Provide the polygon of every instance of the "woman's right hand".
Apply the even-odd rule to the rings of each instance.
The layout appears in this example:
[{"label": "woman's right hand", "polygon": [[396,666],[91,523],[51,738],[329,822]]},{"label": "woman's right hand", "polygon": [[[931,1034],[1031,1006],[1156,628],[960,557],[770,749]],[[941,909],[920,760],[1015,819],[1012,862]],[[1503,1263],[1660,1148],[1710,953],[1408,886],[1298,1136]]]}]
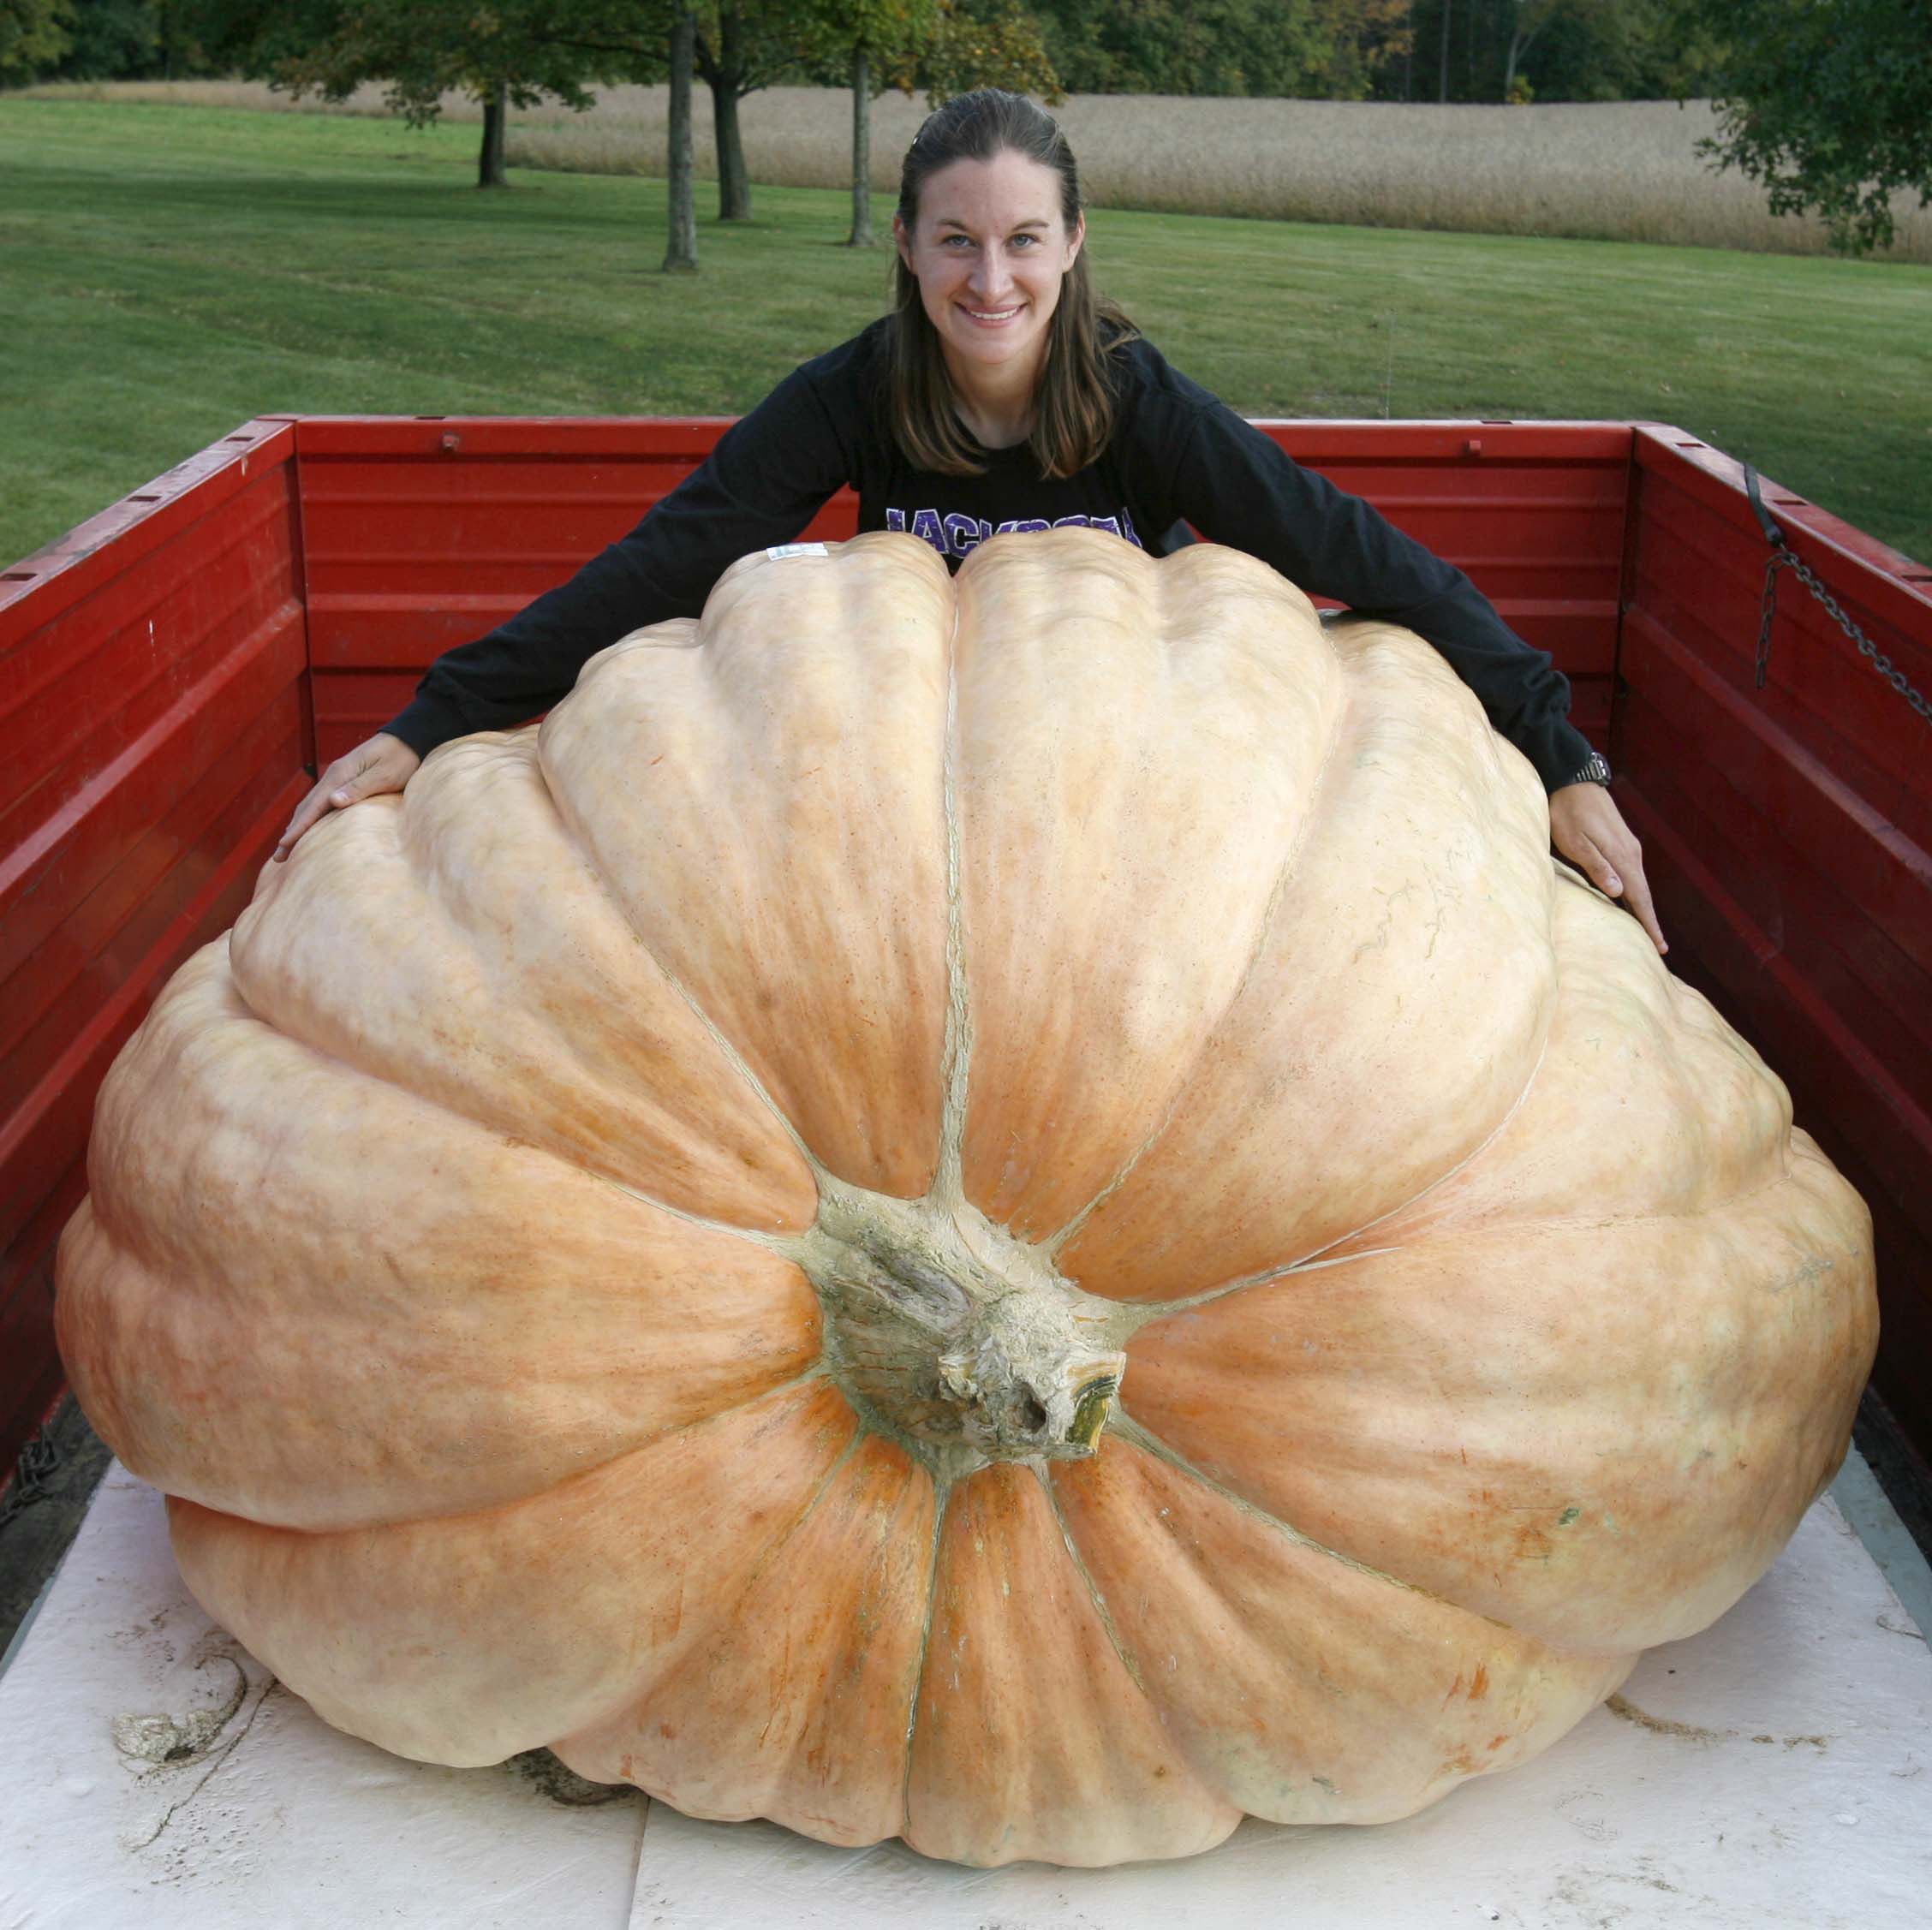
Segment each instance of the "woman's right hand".
[{"label": "woman's right hand", "polygon": [[397,738],[380,732],[331,764],[295,812],[272,854],[276,861],[284,861],[298,840],[329,811],[343,808],[373,796],[402,790],[420,765],[421,758]]}]

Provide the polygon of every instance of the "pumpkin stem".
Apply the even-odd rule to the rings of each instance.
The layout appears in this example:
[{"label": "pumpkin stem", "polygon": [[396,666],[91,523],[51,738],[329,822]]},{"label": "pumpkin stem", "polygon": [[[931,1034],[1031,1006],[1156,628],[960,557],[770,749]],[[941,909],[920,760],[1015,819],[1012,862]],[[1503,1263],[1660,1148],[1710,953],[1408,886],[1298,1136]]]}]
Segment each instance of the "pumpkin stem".
[{"label": "pumpkin stem", "polygon": [[956,1480],[992,1462],[1083,1458],[1094,1455],[1126,1361],[1121,1342],[1136,1320],[1131,1311],[1081,1290],[1057,1272],[1041,1251],[998,1227],[968,1203],[895,1199],[826,1178],[815,1227],[791,1245],[794,1257],[814,1282],[826,1315],[826,1367],[866,1424],[903,1446],[940,1479]]}]

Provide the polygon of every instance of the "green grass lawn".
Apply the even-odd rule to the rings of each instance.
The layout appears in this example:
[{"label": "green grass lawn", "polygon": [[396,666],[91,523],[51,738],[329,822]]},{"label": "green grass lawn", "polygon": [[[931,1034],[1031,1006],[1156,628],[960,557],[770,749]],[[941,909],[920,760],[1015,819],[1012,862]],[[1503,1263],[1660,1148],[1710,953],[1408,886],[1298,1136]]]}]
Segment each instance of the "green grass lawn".
[{"label": "green grass lawn", "polygon": [[[517,171],[505,194],[474,189],[474,130],[342,117],[0,98],[0,557],[21,556],[257,413],[708,414],[743,410],[795,363],[849,336],[883,308],[888,254],[843,248],[847,202],[837,193],[760,187],[751,224],[701,223],[701,275],[664,277],[665,186],[658,181]],[[1100,212],[1089,221],[1100,279],[1178,366],[1249,414],[1659,418],[1682,425],[1911,554],[1932,558],[1932,268],[1632,245]]]}]

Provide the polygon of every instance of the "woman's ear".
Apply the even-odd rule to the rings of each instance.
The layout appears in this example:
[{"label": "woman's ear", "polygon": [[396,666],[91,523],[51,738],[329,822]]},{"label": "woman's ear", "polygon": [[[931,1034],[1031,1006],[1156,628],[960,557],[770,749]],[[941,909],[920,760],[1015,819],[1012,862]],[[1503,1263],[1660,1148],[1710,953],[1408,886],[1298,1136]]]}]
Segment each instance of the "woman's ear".
[{"label": "woman's ear", "polygon": [[910,250],[910,239],[901,215],[895,211],[891,222],[891,230],[895,248],[909,272],[914,272]]},{"label": "woman's ear", "polygon": [[1076,218],[1076,227],[1070,240],[1065,267],[1070,270],[1077,258],[1084,239],[1086,227],[1083,211]]}]

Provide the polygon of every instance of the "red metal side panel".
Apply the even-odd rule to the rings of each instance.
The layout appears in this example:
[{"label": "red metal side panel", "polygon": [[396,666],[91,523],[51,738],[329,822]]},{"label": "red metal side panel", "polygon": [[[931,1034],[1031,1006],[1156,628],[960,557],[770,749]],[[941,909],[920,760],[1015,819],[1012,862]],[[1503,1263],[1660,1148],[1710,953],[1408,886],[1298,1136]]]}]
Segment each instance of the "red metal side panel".
[{"label": "red metal side panel", "polygon": [[[440,651],[485,633],[621,534],[702,460],[726,422],[419,418],[378,421],[309,418],[299,428],[319,756],[326,761],[378,729],[407,701],[421,671]],[[1625,425],[1266,422],[1259,425],[1302,461],[1380,505],[1399,526],[1469,571],[1523,635],[1553,653],[1575,683],[1575,715],[1587,733],[1607,741],[1631,431]],[[844,538],[856,527],[856,499],[841,491],[806,533],[820,539]]]},{"label": "red metal side panel", "polygon": [[254,873],[306,783],[301,766],[310,750],[293,425],[270,419],[253,423],[0,576],[0,1472],[59,1389],[51,1330],[52,1248],[85,1187],[83,1159],[95,1093],[106,1068],[160,986],[189,950],[229,926],[247,899]]},{"label": "red metal side panel", "polygon": [[[318,758],[325,762],[379,729],[408,701],[424,668],[442,651],[484,634],[620,536],[700,463],[729,422],[722,419],[680,421],[411,419],[376,422],[307,418],[299,426]],[[856,498],[842,490],[807,532],[822,540],[844,538],[856,529]]]},{"label": "red metal side panel", "polygon": [[[1902,1422],[1932,1452],[1932,728],[1888,685],[1788,571],[1781,576],[1766,685],[1756,688],[1756,661],[1768,545],[1747,505],[1738,465],[1678,431],[1648,427],[1637,434],[1635,519],[1620,672],[1628,686],[1613,755],[1626,778],[1627,812],[1644,842],[1675,968],[1702,986],[1758,1045],[1792,1087],[1798,1114],[1870,1203],[1876,1220],[1885,1332],[1877,1379]],[[1875,645],[1922,691],[1932,693],[1932,574],[1768,481],[1762,494],[1794,547]]]}]

